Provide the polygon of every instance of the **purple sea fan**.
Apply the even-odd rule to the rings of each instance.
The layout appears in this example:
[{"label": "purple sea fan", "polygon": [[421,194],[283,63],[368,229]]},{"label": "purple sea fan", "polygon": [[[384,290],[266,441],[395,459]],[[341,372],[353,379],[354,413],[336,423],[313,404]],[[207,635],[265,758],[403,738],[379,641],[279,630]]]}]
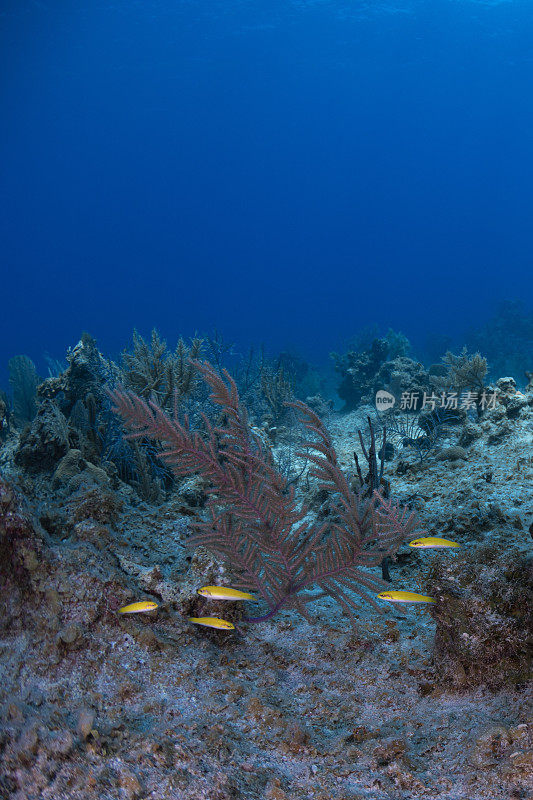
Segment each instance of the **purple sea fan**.
[{"label": "purple sea fan", "polygon": [[236,385],[226,370],[220,376],[208,362],[193,361],[194,366],[211,389],[211,400],[221,408],[224,422],[214,428],[204,415],[204,431],[192,430],[187,417],[180,421],[176,410],[171,418],[157,404],[123,391],[112,392],[112,399],[128,430],[128,438],[144,437],[160,442],[164,448],[159,457],[179,476],[199,474],[211,485],[205,518],[193,524],[194,534],[189,541],[192,546],[203,545],[228,563],[236,588],[254,592],[266,603],[269,612],[247,621],[256,622],[270,618],[279,610],[293,608],[311,622],[306,605],[323,596],[332,596],[352,622],[360,597],[380,611],[372,595],[388,585],[370,570],[394,554],[403,541],[417,532],[416,517],[392,501],[386,501],[377,493],[365,500],[352,491],[338,463],[334,447],[320,418],[301,402],[290,404],[304,416],[304,423],[315,440],[305,445],[307,458],[314,462],[312,472],[330,497],[331,520],[322,524],[307,520],[308,510],[298,505],[293,490],[276,468],[270,451],[249,426],[246,411],[240,402]]}]

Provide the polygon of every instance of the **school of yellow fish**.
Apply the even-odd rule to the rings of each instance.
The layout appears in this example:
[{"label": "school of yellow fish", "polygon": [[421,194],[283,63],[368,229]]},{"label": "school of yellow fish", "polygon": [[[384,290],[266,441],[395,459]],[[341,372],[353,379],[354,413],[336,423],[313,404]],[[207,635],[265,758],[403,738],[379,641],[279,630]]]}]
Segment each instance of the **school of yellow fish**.
[{"label": "school of yellow fish", "polygon": [[[208,599],[236,601],[245,600],[257,602],[257,600],[252,594],[228,587],[216,586],[205,586],[198,590],[199,595]],[[387,590],[377,594],[377,598],[395,603],[436,603],[435,598],[409,591],[397,590]],[[422,549],[437,548],[452,548],[461,547],[457,542],[437,537],[423,537],[409,542],[410,547]],[[229,621],[216,617],[189,617],[188,621],[198,625],[224,630],[235,630],[235,625]],[[119,613],[125,614],[152,611],[158,608],[158,604],[152,601],[138,601],[125,606],[119,609]]]}]

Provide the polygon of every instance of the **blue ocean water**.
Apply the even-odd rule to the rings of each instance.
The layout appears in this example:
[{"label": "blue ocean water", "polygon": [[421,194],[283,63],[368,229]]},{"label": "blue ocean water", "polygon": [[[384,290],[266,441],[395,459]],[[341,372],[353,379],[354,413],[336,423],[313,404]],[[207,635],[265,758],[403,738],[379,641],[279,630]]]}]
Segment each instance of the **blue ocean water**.
[{"label": "blue ocean water", "polygon": [[244,347],[264,341],[271,350],[291,347],[319,362],[365,325],[402,330],[422,351],[429,336],[448,336],[460,344],[469,328],[483,325],[499,302],[510,297],[530,301],[533,294],[533,7],[530,0],[308,0],[186,0],[2,0],[0,11],[0,225],[1,261],[0,384],[7,385],[7,359],[20,352],[29,355],[44,373],[43,353],[60,359],[87,329],[110,356],[127,346],[134,326],[145,335],[155,325],[172,344],[181,335],[218,330]]}]

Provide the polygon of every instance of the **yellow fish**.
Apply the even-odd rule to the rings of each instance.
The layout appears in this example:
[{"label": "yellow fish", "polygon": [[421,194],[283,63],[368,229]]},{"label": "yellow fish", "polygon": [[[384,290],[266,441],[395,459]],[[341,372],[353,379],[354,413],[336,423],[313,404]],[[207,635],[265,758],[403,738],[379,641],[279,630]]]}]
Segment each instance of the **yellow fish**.
[{"label": "yellow fish", "polygon": [[201,617],[199,618],[193,617],[187,619],[193,623],[200,625],[214,628],[219,629],[228,630],[235,629],[235,627],[232,623],[222,619],[215,617]]},{"label": "yellow fish", "polygon": [[408,591],[388,590],[390,591],[383,591],[377,595],[378,598],[392,602],[405,603],[411,602],[418,603],[435,603],[436,601],[432,598],[428,596]]},{"label": "yellow fish", "polygon": [[409,546],[423,549],[428,548],[441,548],[460,547],[460,545],[452,540],[436,537],[423,537],[425,538],[416,539],[410,542]]},{"label": "yellow fish", "polygon": [[238,590],[226,587],[212,586],[205,586],[198,590],[198,594],[204,597],[219,600],[249,600],[256,601],[256,598],[251,594]]},{"label": "yellow fish", "polygon": [[119,609],[119,613],[137,613],[154,610],[158,607],[157,603],[150,601],[140,601],[125,606]]}]

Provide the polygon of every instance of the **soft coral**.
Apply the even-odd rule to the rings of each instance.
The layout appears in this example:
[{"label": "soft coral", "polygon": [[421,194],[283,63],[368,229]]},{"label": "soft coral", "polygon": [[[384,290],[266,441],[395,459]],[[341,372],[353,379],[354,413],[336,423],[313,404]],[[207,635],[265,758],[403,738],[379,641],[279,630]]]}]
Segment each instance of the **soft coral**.
[{"label": "soft coral", "polygon": [[293,490],[276,468],[271,453],[250,427],[235,384],[227,371],[221,377],[209,363],[195,361],[194,365],[211,389],[211,400],[222,409],[225,423],[214,428],[204,416],[205,433],[190,429],[187,417],[181,422],[176,412],[171,418],[154,402],[147,403],[135,395],[119,391],[112,394],[116,411],[121,415],[132,438],[148,438],[161,442],[165,448],[160,457],[179,476],[198,473],[212,485],[207,507],[207,518],[195,523],[196,534],[190,543],[205,546],[228,562],[238,588],[255,591],[266,603],[269,612],[250,621],[266,620],[281,609],[293,608],[309,620],[305,604],[325,595],[332,596],[353,622],[358,597],[379,608],[372,595],[387,585],[371,569],[396,552],[401,542],[418,528],[414,516],[377,494],[365,499],[352,491],[339,465],[332,442],[319,417],[302,403],[291,404],[301,413],[314,441],[306,445],[307,457],[314,464],[312,472],[329,495],[333,523],[308,522],[307,509],[298,506]]}]

